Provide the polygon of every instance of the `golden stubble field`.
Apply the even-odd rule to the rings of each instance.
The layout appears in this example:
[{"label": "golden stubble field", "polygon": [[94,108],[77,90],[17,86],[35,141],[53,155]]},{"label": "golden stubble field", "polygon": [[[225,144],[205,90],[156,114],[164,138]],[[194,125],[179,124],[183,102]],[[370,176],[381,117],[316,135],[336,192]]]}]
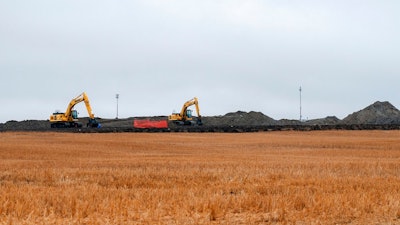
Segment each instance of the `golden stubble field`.
[{"label": "golden stubble field", "polygon": [[400,131],[340,131],[302,132],[273,132],[232,134],[220,133],[121,133],[93,134],[13,132],[0,133],[0,224],[400,224]]}]

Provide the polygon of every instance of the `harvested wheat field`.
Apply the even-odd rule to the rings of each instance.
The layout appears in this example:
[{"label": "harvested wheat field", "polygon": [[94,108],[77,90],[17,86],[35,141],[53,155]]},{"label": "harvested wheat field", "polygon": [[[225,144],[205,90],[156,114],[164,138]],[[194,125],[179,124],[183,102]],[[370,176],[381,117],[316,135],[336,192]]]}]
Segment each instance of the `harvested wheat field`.
[{"label": "harvested wheat field", "polygon": [[14,132],[0,133],[0,224],[400,224],[400,131],[323,131],[303,132],[286,131],[274,132],[229,134],[223,133],[121,133],[93,134]]}]

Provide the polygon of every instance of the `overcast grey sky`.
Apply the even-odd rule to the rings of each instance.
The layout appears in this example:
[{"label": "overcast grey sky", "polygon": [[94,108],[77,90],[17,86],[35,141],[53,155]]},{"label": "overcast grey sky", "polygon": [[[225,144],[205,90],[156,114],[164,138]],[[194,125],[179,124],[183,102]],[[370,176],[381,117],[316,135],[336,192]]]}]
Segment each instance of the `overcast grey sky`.
[{"label": "overcast grey sky", "polygon": [[[333,115],[342,118],[377,101],[388,101],[399,108],[400,60],[400,0],[303,0],[299,1],[279,0],[204,0],[200,1],[184,0],[37,0],[0,0],[0,100],[1,106],[0,121],[34,119],[48,119],[49,115],[56,110],[64,111],[72,98],[86,91],[90,99],[95,116],[106,118],[116,118],[116,93],[120,93],[118,117],[168,115],[174,110],[179,110],[185,101],[198,96],[202,114],[206,116],[219,115],[239,110],[246,111],[259,111],[275,119],[299,119],[299,86],[302,86],[303,118],[320,118]],[[82,116],[88,115],[81,103],[77,108]]]}]

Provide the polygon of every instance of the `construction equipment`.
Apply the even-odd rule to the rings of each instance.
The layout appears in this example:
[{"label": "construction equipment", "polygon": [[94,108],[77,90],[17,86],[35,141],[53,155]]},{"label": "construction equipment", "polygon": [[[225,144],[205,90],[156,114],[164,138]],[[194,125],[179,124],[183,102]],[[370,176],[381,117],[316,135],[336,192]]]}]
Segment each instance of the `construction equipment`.
[{"label": "construction equipment", "polygon": [[89,120],[87,124],[87,127],[100,127],[100,125],[96,120],[92,111],[87,94],[84,91],[83,93],[71,100],[69,104],[65,113],[56,112],[51,115],[50,118],[51,128],[62,128],[69,127],[67,128],[74,127],[82,127],[82,122],[81,124],[78,120],[78,113],[77,111],[73,109],[75,105],[83,101],[84,101],[89,116]]},{"label": "construction equipment", "polygon": [[[181,113],[174,113],[170,115],[169,115],[168,119],[178,125],[193,125],[198,124],[196,125],[201,125],[203,124],[201,118],[199,106],[197,97],[194,97],[194,98],[184,103],[184,104],[180,112]],[[192,110],[187,108],[193,105],[195,105],[197,114],[197,121],[195,122],[193,121],[192,114]]]}]

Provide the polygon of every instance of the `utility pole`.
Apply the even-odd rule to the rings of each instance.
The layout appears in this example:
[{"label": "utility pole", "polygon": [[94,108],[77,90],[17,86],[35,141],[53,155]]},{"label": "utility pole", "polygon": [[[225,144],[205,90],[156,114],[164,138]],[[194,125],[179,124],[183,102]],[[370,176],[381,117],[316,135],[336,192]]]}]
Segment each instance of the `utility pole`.
[{"label": "utility pole", "polygon": [[116,110],[117,108],[116,115],[116,119],[118,119],[118,104],[119,94],[116,94],[116,100],[117,106]]},{"label": "utility pole", "polygon": [[299,119],[301,123],[302,120],[302,90],[301,85],[299,89],[300,97],[300,116]]}]

